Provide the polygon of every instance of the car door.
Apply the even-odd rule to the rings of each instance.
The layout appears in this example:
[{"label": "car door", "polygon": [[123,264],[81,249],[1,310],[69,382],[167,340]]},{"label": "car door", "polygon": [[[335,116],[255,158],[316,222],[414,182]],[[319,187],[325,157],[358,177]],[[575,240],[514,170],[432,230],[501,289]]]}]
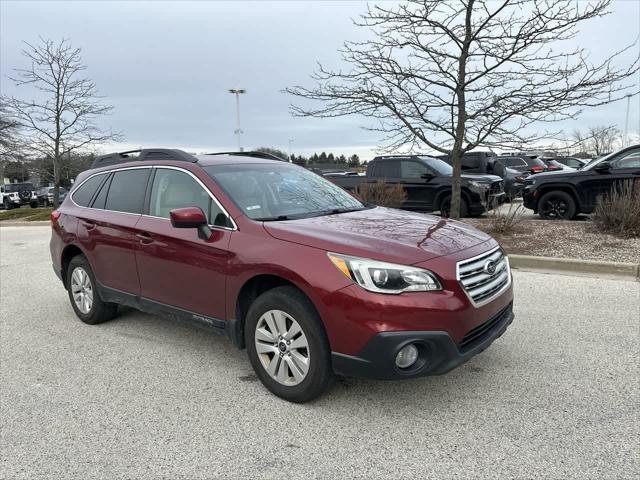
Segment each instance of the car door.
[{"label": "car door", "polygon": [[[177,167],[155,167],[145,211],[137,225],[137,242],[136,263],[141,285],[141,295],[146,299],[215,319],[226,319],[225,303],[226,271],[233,255],[228,250],[230,238],[235,227],[224,209],[194,173]],[[172,227],[170,219],[170,210],[193,206],[202,208],[209,220],[213,234],[207,241],[199,238],[196,229],[181,229]]]},{"label": "car door", "polygon": [[406,207],[415,210],[433,210],[433,205],[436,189],[435,184],[430,181],[437,175],[425,164],[417,160],[408,159],[400,161],[401,176],[404,182],[404,186],[407,196]]},{"label": "car door", "polygon": [[140,295],[140,286],[135,261],[135,250],[138,246],[135,227],[140,217],[144,201],[149,176],[151,171],[150,167],[132,167],[90,177],[72,195],[72,199],[76,205],[85,205],[78,214],[78,238],[84,251],[87,253],[98,282],[109,288],[133,295]]},{"label": "car door", "polygon": [[606,194],[609,194],[614,186],[620,187],[625,180],[640,179],[640,148],[634,148],[622,152],[609,160],[612,169],[607,172],[599,172],[592,168],[586,171],[580,170],[580,181],[578,187],[583,195],[585,206],[585,210],[590,211],[594,209],[599,197]]}]

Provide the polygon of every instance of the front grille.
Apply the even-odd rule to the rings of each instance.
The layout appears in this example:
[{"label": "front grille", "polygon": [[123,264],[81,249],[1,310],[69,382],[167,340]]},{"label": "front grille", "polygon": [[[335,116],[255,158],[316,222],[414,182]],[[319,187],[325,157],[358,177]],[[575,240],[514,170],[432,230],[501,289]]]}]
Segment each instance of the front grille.
[{"label": "front grille", "polygon": [[459,345],[459,349],[463,351],[468,348],[473,346],[473,344],[482,340],[491,333],[494,328],[504,319],[504,317],[510,313],[511,305],[509,306],[487,321],[471,330],[465,335]]},{"label": "front grille", "polygon": [[503,182],[501,179],[500,181],[496,181],[492,183],[489,191],[490,195],[493,195],[501,193],[504,191]]},{"label": "front grille", "polygon": [[508,285],[510,281],[510,276],[508,259],[500,247],[475,257],[462,261],[457,264],[457,278],[465,292],[476,307],[487,303],[500,294]]}]

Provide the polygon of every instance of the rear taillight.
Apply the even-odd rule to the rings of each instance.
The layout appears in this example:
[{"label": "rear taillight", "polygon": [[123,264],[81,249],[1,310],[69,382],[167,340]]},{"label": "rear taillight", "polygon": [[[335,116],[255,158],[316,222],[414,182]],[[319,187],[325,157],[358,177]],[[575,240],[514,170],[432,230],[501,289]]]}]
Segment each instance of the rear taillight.
[{"label": "rear taillight", "polygon": [[61,214],[59,211],[55,210],[56,211],[52,211],[50,218],[51,220],[51,224],[54,225],[56,224]]},{"label": "rear taillight", "polygon": [[544,167],[538,166],[534,166],[531,168],[531,172],[534,173],[539,173],[544,171]]}]

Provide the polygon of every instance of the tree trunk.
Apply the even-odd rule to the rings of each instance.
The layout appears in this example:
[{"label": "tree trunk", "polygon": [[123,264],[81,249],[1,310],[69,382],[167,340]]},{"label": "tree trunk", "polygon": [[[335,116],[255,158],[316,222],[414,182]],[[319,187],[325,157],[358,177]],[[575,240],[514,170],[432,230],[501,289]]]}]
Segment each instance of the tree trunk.
[{"label": "tree trunk", "polygon": [[466,114],[465,89],[466,75],[466,64],[469,52],[469,47],[471,39],[471,16],[473,9],[474,0],[469,0],[467,7],[465,19],[465,35],[458,63],[458,73],[456,83],[457,114],[454,145],[451,154],[451,158],[453,167],[452,190],[450,213],[450,217],[456,219],[460,218],[461,189],[462,157],[462,146],[465,134]]}]

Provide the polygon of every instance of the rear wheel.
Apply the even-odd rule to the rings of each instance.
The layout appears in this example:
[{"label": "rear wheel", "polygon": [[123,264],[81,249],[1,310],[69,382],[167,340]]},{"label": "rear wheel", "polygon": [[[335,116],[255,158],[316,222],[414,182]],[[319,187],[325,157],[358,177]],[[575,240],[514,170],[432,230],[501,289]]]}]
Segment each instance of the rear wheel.
[{"label": "rear wheel", "polygon": [[257,375],[265,386],[274,394],[289,401],[299,403],[310,401],[323,393],[329,386],[333,377],[329,345],[320,318],[311,302],[297,288],[285,286],[269,290],[256,299],[249,309],[245,327],[245,340],[250,361]]},{"label": "rear wheel", "polygon": [[[441,200],[439,210],[440,208],[440,213],[442,217],[450,217],[451,201],[451,196],[447,195]],[[466,200],[462,197],[460,200],[460,218],[464,218],[468,216],[468,208]]]},{"label": "rear wheel", "polygon": [[39,205],[37,201],[35,202],[31,202],[30,205],[31,208],[38,208]]},{"label": "rear wheel", "polygon": [[538,212],[540,217],[544,219],[556,219],[569,220],[575,217],[576,213],[576,203],[573,197],[568,193],[561,191],[554,191],[546,193],[542,196],[538,205]]},{"label": "rear wheel", "polygon": [[100,297],[96,289],[96,280],[88,261],[83,255],[78,255],[70,261],[67,271],[67,284],[69,297],[73,308],[77,316],[85,323],[92,325],[104,322],[113,318],[117,312],[117,304],[103,302]]}]

